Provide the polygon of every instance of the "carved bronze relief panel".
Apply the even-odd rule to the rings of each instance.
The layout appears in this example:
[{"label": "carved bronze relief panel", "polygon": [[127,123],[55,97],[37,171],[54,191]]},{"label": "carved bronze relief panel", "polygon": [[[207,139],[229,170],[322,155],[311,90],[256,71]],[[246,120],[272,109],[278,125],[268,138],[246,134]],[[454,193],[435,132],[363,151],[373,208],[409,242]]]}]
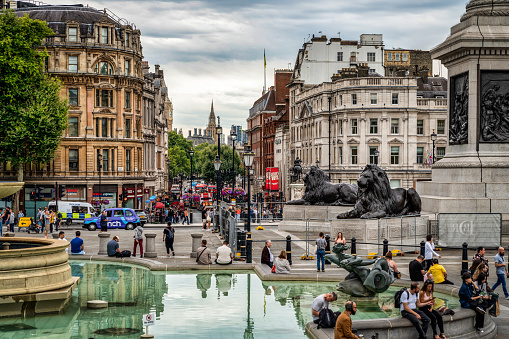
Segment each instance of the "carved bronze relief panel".
[{"label": "carved bronze relief panel", "polygon": [[505,142],[509,142],[509,71],[481,71],[480,115],[480,132],[479,141],[484,143]]},{"label": "carved bronze relief panel", "polygon": [[450,145],[459,145],[468,143],[468,80],[469,82],[468,72],[465,72],[450,78],[450,107],[449,142]]}]

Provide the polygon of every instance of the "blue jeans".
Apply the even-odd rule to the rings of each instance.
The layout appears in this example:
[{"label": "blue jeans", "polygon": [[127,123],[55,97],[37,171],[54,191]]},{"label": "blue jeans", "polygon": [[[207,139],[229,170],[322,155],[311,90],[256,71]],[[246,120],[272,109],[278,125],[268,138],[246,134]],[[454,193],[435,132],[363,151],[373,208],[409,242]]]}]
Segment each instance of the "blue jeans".
[{"label": "blue jeans", "polygon": [[505,274],[497,274],[497,282],[493,285],[492,290],[494,291],[497,286],[502,285],[503,291],[505,295],[506,298],[507,296],[508,298],[509,294],[507,290],[506,283]]},{"label": "blue jeans", "polygon": [[0,221],[0,236],[3,236],[3,224],[1,220]]},{"label": "blue jeans", "polygon": [[317,270],[320,270],[320,262],[322,267],[321,269],[324,270],[325,258],[325,249],[317,249]]}]

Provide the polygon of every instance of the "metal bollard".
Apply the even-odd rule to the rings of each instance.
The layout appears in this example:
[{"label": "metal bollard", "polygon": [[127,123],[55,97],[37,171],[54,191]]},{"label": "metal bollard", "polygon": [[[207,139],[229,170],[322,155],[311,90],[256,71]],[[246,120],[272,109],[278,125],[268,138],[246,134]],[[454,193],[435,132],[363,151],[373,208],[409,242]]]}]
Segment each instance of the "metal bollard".
[{"label": "metal bollard", "polygon": [[351,255],[356,255],[356,239],[354,236],[351,240]]},{"label": "metal bollard", "polygon": [[421,241],[420,246],[420,255],[423,255],[424,257],[425,253],[425,242],[423,241]]},{"label": "metal bollard", "polygon": [[291,265],[292,265],[291,250],[291,237],[289,234],[286,238],[286,247],[287,259],[290,264]]},{"label": "metal bollard", "polygon": [[388,246],[388,241],[389,240],[385,239],[383,241],[383,252],[381,256],[382,257],[386,255],[389,251]]},{"label": "metal bollard", "polygon": [[466,272],[468,271],[468,245],[465,241],[462,245],[463,252],[462,253],[462,268],[461,273],[462,275]]},{"label": "metal bollard", "polygon": [[[325,254],[329,254],[331,253],[330,240],[330,235],[328,234],[327,233],[325,237],[326,243]],[[325,264],[331,264],[331,262],[326,259],[325,260]]]},{"label": "metal bollard", "polygon": [[252,245],[251,232],[247,232],[246,249],[246,263],[252,263]]}]

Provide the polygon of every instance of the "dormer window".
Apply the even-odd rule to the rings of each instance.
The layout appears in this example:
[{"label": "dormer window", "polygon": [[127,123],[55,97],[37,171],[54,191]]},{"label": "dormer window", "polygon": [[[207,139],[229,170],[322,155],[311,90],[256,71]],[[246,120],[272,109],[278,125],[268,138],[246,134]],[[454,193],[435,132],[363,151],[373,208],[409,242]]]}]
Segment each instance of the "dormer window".
[{"label": "dormer window", "polygon": [[77,28],[75,27],[69,27],[68,32],[68,41],[71,42],[77,42],[78,40],[77,32]]},{"label": "dormer window", "polygon": [[112,66],[109,63],[105,61],[101,61],[101,62],[96,63],[95,69],[95,73],[105,75],[113,75],[113,70]]},{"label": "dormer window", "polygon": [[131,47],[130,45],[131,35],[130,33],[126,33],[126,41],[125,43],[126,47]]}]

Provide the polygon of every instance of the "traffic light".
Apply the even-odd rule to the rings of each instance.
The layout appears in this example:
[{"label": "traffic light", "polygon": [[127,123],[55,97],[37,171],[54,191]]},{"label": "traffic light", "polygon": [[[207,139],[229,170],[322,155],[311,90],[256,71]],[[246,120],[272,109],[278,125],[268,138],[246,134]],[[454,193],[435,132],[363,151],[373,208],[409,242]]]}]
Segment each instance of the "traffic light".
[{"label": "traffic light", "polygon": [[121,203],[123,200],[123,194],[122,193],[118,195],[120,196],[118,198]]},{"label": "traffic light", "polygon": [[36,198],[38,201],[41,197],[42,192],[44,189],[44,187],[36,187],[36,191],[35,196],[36,194]]},{"label": "traffic light", "polygon": [[122,199],[125,203],[128,199],[127,196],[127,189],[125,188],[123,188]]},{"label": "traffic light", "polygon": [[30,198],[31,200],[35,200],[36,198],[36,193],[35,191],[31,191],[30,194]]},{"label": "traffic light", "polygon": [[67,186],[64,185],[59,185],[59,192],[60,198],[62,198],[66,195],[66,191],[65,187]]}]

